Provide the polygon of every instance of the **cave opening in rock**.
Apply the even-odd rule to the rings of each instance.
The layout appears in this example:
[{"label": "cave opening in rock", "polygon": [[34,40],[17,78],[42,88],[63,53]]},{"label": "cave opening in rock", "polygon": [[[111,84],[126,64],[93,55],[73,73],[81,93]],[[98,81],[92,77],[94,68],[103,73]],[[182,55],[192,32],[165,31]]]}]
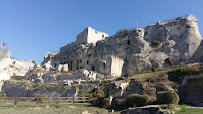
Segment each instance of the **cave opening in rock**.
[{"label": "cave opening in rock", "polygon": [[164,68],[168,68],[173,65],[172,61],[168,58],[164,60],[163,66]]}]

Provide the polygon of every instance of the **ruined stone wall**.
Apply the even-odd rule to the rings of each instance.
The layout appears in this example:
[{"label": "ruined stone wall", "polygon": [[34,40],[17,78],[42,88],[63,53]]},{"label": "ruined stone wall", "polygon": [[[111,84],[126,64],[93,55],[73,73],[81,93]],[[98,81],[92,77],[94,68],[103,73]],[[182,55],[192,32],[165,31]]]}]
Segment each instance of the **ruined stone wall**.
[{"label": "ruined stone wall", "polygon": [[1,50],[0,53],[0,70],[2,70],[8,67],[8,66],[10,62],[10,50]]},{"label": "ruined stone wall", "polygon": [[19,60],[12,58],[10,58],[10,50],[4,50],[0,51],[0,80],[7,80],[11,78],[9,77],[14,75],[21,76],[25,76],[25,75],[29,70],[33,70],[35,65],[35,64],[31,62],[33,61],[25,61]]},{"label": "ruined stone wall", "polygon": [[66,52],[72,48],[75,47],[80,44],[85,44],[94,43],[94,45],[97,41],[102,40],[106,39],[105,38],[109,36],[109,35],[103,32],[97,31],[94,29],[90,27],[88,27],[84,29],[81,33],[77,35],[76,40],[75,42],[72,42],[68,44],[60,49],[60,52]]},{"label": "ruined stone wall", "polygon": [[81,44],[85,44],[89,42],[87,42],[88,33],[88,31],[89,33],[88,28],[86,28],[79,34],[78,34],[76,38],[75,45]]},{"label": "ruined stone wall", "polygon": [[111,59],[111,75],[117,77],[118,76],[119,78],[122,74],[122,72],[124,61],[123,59],[118,57],[112,56]]},{"label": "ruined stone wall", "polygon": [[108,37],[109,35],[103,32],[97,31],[90,27],[88,27],[88,34],[87,39],[87,43],[96,43],[97,41],[105,39],[105,37]]},{"label": "ruined stone wall", "polygon": [[9,67],[10,61],[10,50],[1,50],[0,53],[0,81],[10,79]]}]

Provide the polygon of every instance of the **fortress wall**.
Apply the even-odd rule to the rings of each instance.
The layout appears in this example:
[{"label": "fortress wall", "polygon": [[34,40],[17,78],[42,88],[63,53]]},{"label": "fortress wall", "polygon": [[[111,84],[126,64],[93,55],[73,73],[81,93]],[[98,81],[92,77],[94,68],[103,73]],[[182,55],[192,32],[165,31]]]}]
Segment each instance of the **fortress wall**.
[{"label": "fortress wall", "polygon": [[82,44],[84,43],[85,45],[87,43],[88,29],[89,28],[85,28],[79,35],[78,34],[75,42],[75,45]]},{"label": "fortress wall", "polygon": [[[0,81],[5,80],[11,79],[10,78],[10,74],[8,68],[9,68],[10,58],[10,50],[1,50],[0,53]],[[1,90],[1,86],[0,84],[0,88]]]},{"label": "fortress wall", "polygon": [[96,43],[97,41],[105,39],[105,37],[108,37],[109,35],[103,32],[97,31],[94,29],[90,27],[88,27],[84,29],[81,33],[77,35],[76,40],[75,42],[72,42],[68,44],[67,45],[60,48],[61,53],[62,52],[66,52],[73,47],[74,47],[80,44]]},{"label": "fortress wall", "polygon": [[109,35],[103,32],[101,32],[97,31],[90,27],[88,27],[88,34],[87,43],[95,43],[100,40],[105,39],[105,37],[108,37]]},{"label": "fortress wall", "polygon": [[1,50],[0,53],[0,61],[6,58],[9,58],[10,60],[10,50]]},{"label": "fortress wall", "polygon": [[10,62],[10,50],[1,50],[0,53],[0,70],[2,70],[8,67]]}]

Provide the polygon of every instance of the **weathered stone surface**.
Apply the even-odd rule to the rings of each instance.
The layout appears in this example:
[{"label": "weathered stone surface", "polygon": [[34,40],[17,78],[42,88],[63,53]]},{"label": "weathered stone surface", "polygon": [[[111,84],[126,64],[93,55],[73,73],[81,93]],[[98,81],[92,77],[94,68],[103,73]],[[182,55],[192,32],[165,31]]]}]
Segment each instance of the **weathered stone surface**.
[{"label": "weathered stone surface", "polygon": [[191,63],[198,62],[201,64],[203,64],[203,52],[202,54],[203,50],[203,40],[201,40],[201,43],[197,49],[197,50],[194,54],[192,58],[190,60]]},{"label": "weathered stone surface", "polygon": [[49,72],[45,73],[42,77],[43,81],[46,83],[57,83],[56,74],[55,74],[52,72]]},{"label": "weathered stone surface", "polygon": [[[66,89],[52,88],[48,88],[36,89],[32,90],[29,88],[29,84],[25,84],[29,82],[17,81],[5,81],[2,87],[2,91],[1,92],[7,96],[10,97],[31,97],[36,96],[40,94],[48,95],[50,97],[72,97],[76,95],[77,95],[77,89],[74,87],[73,87]],[[36,88],[41,86],[40,83]]]},{"label": "weathered stone surface", "polygon": [[139,108],[132,108],[122,111],[121,110],[121,114],[161,114],[159,113],[160,109],[159,107],[141,107]]},{"label": "weathered stone surface", "polygon": [[60,64],[56,66],[57,71],[62,72],[60,71],[67,72],[68,70],[68,64]]},{"label": "weathered stone surface", "polygon": [[82,70],[74,74],[66,74],[58,76],[57,80],[74,80],[83,79],[87,79],[87,81],[91,81],[89,80],[95,81],[96,80],[96,76],[97,74],[91,71],[86,70]]},{"label": "weathered stone surface", "polygon": [[[79,43],[74,45],[70,44],[64,47],[55,55],[50,59],[46,59],[42,62],[44,65],[54,63],[55,65],[51,65],[54,69],[56,65],[64,63],[68,64],[69,69],[74,71],[79,69],[82,67],[88,70],[92,70],[105,75],[109,77],[115,78],[121,76],[131,76],[146,70],[149,70],[153,67],[168,67],[175,64],[179,64],[183,62],[188,63],[193,59],[193,61],[201,61],[202,56],[201,51],[202,47],[200,44],[202,40],[201,36],[198,30],[197,21],[196,17],[192,15],[189,15],[184,18],[179,18],[163,22],[158,22],[154,24],[148,26],[143,29],[141,28],[137,28],[133,30],[127,29],[118,31],[114,36],[106,37],[105,40],[98,40],[96,44],[94,42],[92,45],[91,41],[83,44]],[[154,44],[155,41],[161,42],[158,44]],[[97,38],[95,35],[95,39]],[[52,61],[51,63],[48,61]]]},{"label": "weathered stone surface", "polygon": [[144,107],[130,108],[126,110],[122,111],[121,110],[121,114],[173,114],[176,112],[169,110],[162,110],[158,107],[156,106],[144,106]]},{"label": "weathered stone surface", "polygon": [[1,50],[0,53],[0,80],[6,80],[10,79],[10,76],[25,76],[30,70],[34,70],[35,66],[34,68],[35,64],[31,61],[25,61],[19,60],[12,58],[10,58],[10,50]]},{"label": "weathered stone surface", "polygon": [[106,96],[118,97],[122,96],[126,94],[126,89],[129,85],[129,82],[126,82],[118,81],[116,82],[112,82],[107,85],[105,89],[105,92]]},{"label": "weathered stone surface", "polygon": [[26,97],[28,93],[29,92],[27,84],[26,86],[25,83],[21,82],[13,82],[5,81],[2,87],[2,94],[3,92],[6,96],[11,97]]}]

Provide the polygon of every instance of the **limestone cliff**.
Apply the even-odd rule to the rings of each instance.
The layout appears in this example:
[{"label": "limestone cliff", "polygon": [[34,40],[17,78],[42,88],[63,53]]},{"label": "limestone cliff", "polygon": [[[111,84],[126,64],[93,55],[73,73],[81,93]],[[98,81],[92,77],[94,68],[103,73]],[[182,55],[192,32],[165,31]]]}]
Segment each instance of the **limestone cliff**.
[{"label": "limestone cliff", "polygon": [[[105,75],[109,77],[130,76],[152,68],[157,68],[168,67],[174,65],[192,62],[202,62],[200,58],[203,56],[201,53],[202,47],[200,44],[202,40],[201,36],[198,30],[197,22],[197,18],[192,15],[188,15],[184,18],[179,18],[163,22],[158,22],[154,24],[147,26],[143,29],[141,28],[137,28],[132,30],[128,29],[118,31],[114,36],[108,36],[103,39],[99,39],[96,43],[80,43],[76,45],[72,46],[73,43],[67,45],[61,48],[58,53],[49,53],[50,56],[46,56],[42,64],[48,71],[51,67],[52,70],[57,70],[57,66],[61,64],[68,64],[68,69],[71,71],[75,71],[81,68],[98,72]],[[83,32],[87,30],[85,29]],[[77,38],[77,40],[81,38]]]},{"label": "limestone cliff", "polygon": [[[0,73],[5,73],[8,80],[12,75],[25,76],[24,80],[20,79],[5,81],[1,92],[8,96],[36,96],[40,94],[46,94],[49,96],[73,96],[77,95],[79,96],[88,93],[92,94],[97,97],[97,90],[105,90],[101,95],[108,97],[125,97],[130,94],[146,94],[151,97],[151,101],[155,101],[157,92],[162,91],[173,90],[178,91],[179,86],[176,82],[169,79],[171,75],[167,74],[168,70],[172,72],[177,68],[173,67],[163,72],[156,72],[152,73],[155,68],[166,68],[175,65],[194,63],[189,65],[198,65],[203,63],[203,41],[198,30],[197,21],[196,17],[192,15],[188,15],[184,18],[179,18],[163,22],[158,22],[145,27],[146,28],[126,29],[118,31],[115,35],[109,36],[105,33],[97,31],[89,27],[87,28],[78,35],[76,41],[61,47],[60,52],[50,52],[45,55],[44,60],[40,65],[35,65],[30,61],[26,62],[10,58],[10,51],[6,50],[0,52]],[[202,78],[196,79],[191,78],[185,79],[187,83],[181,85],[181,90],[184,95],[180,95],[181,99],[188,101],[194,100],[197,105],[202,107],[202,100],[201,102],[197,100],[201,95],[202,91],[194,89],[190,93],[187,88],[192,88],[192,84],[201,89]],[[137,77],[128,77],[149,70],[153,70],[149,74]],[[196,99],[184,94],[185,93],[196,95]],[[194,80],[198,80],[201,79],[199,83],[194,82]],[[114,80],[108,80],[106,79],[118,78]],[[179,79],[179,73],[175,78]],[[126,76],[119,79],[120,76]]]},{"label": "limestone cliff", "polygon": [[12,58],[10,58],[10,50],[1,50],[0,53],[0,80],[5,80],[10,79],[10,76],[25,76],[29,71],[34,69],[35,68],[35,64],[31,61],[25,61],[19,60]]}]

